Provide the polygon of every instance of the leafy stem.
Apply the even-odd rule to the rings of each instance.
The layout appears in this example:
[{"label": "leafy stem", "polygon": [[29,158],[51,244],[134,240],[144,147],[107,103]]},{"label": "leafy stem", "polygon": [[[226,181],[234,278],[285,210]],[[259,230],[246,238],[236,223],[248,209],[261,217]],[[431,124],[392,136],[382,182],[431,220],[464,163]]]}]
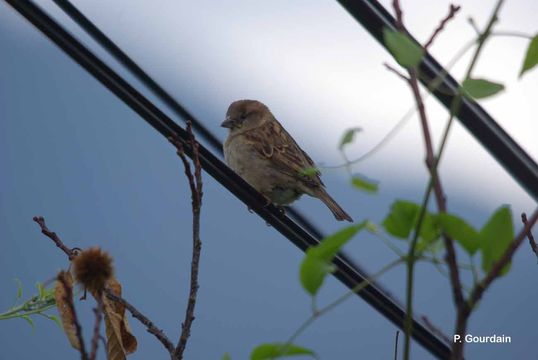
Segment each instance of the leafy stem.
[{"label": "leafy stem", "polygon": [[19,305],[14,306],[6,311],[0,314],[0,320],[5,320],[13,318],[20,318],[35,314],[40,314],[46,311],[55,306],[55,300],[52,291],[48,289],[44,289],[42,285],[38,283],[38,287],[40,290],[40,294],[32,297],[30,299]]},{"label": "leafy stem", "polygon": [[282,346],[281,353],[286,353],[286,351],[291,345],[315,320],[324,315],[345,301],[353,295],[359,292],[382,275],[389,270],[404,262],[402,259],[397,259],[386,265],[367,279],[364,280],[356,285],[342,296],[325,306],[312,313],[312,315],[300,325],[297,329],[287,340]]},{"label": "leafy stem", "polygon": [[[462,91],[460,87],[455,97],[452,101],[449,118],[443,134],[437,156],[433,156],[433,149],[423,99],[418,87],[418,79],[416,67],[411,67],[409,71],[409,81],[420,117],[426,149],[426,163],[430,171],[430,176],[413,236],[410,246],[406,263],[407,267],[406,309],[407,313],[405,321],[405,342],[404,359],[410,359],[410,341],[412,330],[412,310],[414,275],[414,266],[416,258],[416,246],[432,190],[434,190],[436,199],[440,212],[446,212],[446,203],[437,172],[438,165],[445,148],[446,143],[455,115],[458,111],[462,100]],[[462,289],[453,241],[444,235],[444,240],[447,251],[447,260],[455,303],[458,309],[464,305]],[[464,80],[469,79],[485,43],[497,18],[503,0],[499,0],[484,31],[478,35],[477,46],[467,69]],[[397,26],[403,30],[402,15],[399,2],[395,0],[393,4],[397,17]],[[454,356],[457,360],[463,355],[455,350]],[[460,351],[463,346],[460,344]]]},{"label": "leafy stem", "polygon": [[42,307],[31,310],[29,310],[25,307],[21,306],[19,306],[1,314],[0,315],[0,320],[4,320],[26,316],[36,314],[41,314],[46,311],[55,306],[55,302],[54,304],[44,306]]}]

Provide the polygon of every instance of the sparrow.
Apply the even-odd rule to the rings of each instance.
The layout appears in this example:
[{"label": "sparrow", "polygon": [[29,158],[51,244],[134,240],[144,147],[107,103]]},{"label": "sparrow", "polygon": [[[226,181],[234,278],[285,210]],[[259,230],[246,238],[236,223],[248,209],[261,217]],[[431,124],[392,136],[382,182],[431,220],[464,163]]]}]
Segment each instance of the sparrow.
[{"label": "sparrow", "polygon": [[[239,100],[232,103],[227,110],[226,117],[221,126],[229,129],[229,133],[223,145],[225,160],[229,167],[272,203],[278,206],[289,205],[304,194],[320,199],[332,212],[336,219],[340,221],[345,220],[352,222],[352,218],[329,196],[321,179],[320,174],[311,158],[300,147],[292,137],[277,120],[266,105],[256,100]],[[313,175],[305,170],[314,169]]]}]

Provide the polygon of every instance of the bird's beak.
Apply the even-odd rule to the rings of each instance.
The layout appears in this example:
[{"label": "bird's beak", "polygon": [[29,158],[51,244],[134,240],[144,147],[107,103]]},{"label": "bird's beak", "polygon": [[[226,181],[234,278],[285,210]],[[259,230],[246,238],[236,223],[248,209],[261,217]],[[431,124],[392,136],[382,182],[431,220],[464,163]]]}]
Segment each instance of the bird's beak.
[{"label": "bird's beak", "polygon": [[235,125],[235,121],[229,116],[227,116],[225,120],[222,122],[221,127],[228,128],[232,129]]}]

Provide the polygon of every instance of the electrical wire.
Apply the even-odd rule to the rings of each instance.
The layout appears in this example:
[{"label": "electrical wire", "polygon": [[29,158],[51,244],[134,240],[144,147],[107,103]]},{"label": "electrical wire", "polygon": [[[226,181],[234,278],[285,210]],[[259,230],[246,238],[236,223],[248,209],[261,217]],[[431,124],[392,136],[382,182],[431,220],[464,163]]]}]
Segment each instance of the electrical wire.
[{"label": "electrical wire", "polygon": [[[463,97],[456,115],[459,120],[482,145],[526,191],[533,198],[538,202],[538,165],[496,122],[476,101],[467,97]],[[337,0],[380,44],[386,48],[383,39],[383,28],[396,29],[394,17],[376,0]],[[441,78],[440,86],[432,94],[449,110],[459,88],[459,84],[430,54],[426,53],[419,67],[420,80],[426,87],[434,79]]]},{"label": "electrical wire", "polygon": [[[25,0],[5,0],[55,43],[68,55],[90,73],[166,138],[175,135],[183,142],[187,155],[192,156],[186,131],[177,124],[85,47],[31,1]],[[319,243],[320,240],[298,225],[272,205],[266,206],[265,199],[203,146],[200,146],[200,158],[203,169],[218,181],[250,208],[303,251]],[[358,294],[362,298],[399,327],[402,329],[405,313],[400,306],[375,284],[371,284]],[[412,337],[438,358],[450,358],[450,350],[448,346],[419,322],[414,321]],[[350,288],[365,280],[366,276],[339,254],[333,260],[336,269],[333,275]]]},{"label": "electrical wire", "polygon": [[[152,78],[105,34],[94,24],[68,0],[53,0],[57,6],[61,9],[112,56],[127,69],[157,97],[173,111],[178,116],[185,121],[191,121],[193,128],[198,136],[204,139],[219,155],[223,156],[222,142],[182,105]],[[324,237],[321,231],[302,214],[297,210],[293,208],[288,208],[289,215],[300,225],[316,237],[320,238]]]}]

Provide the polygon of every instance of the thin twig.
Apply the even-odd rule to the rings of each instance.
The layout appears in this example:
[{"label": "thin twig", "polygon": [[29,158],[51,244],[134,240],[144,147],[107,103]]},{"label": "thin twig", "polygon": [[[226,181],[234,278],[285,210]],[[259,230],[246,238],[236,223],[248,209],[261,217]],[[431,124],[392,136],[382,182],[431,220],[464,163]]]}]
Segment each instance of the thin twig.
[{"label": "thin twig", "polygon": [[[407,277],[406,304],[405,336],[404,359],[409,359],[411,346],[410,339],[412,331],[412,301],[414,274],[415,252],[416,245],[420,233],[420,229],[424,218],[431,190],[433,189],[438,207],[440,212],[446,212],[446,200],[440,180],[437,174],[438,159],[435,158],[431,135],[423,99],[418,84],[418,75],[417,68],[408,68],[409,78],[407,82],[411,88],[419,114],[420,121],[426,150],[426,164],[430,172],[430,179],[414,234],[414,237],[410,244],[407,262]],[[444,235],[443,237],[447,253],[446,258],[447,263],[456,304],[462,304],[464,300],[454,246],[452,239]],[[406,32],[403,22],[403,15],[399,0],[393,0],[393,6],[396,16],[396,25],[399,30]],[[441,25],[435,30],[427,44],[429,46],[433,40],[440,32],[444,27],[446,23],[454,14],[441,22]],[[455,13],[458,9],[451,7],[451,12]]]},{"label": "thin twig", "polygon": [[327,305],[319,309],[315,312],[305,321],[300,325],[297,329],[283,344],[281,349],[281,353],[285,353],[285,351],[295,340],[300,335],[317,319],[329,312],[350,298],[352,295],[357,294],[374,281],[386,272],[395,267],[404,261],[400,258],[386,265],[378,271],[354,286],[351,290]]},{"label": "thin twig", "polygon": [[[426,113],[422,111],[423,105],[423,101],[418,86],[418,80],[416,68],[409,69],[410,77],[410,83],[418,108],[421,121],[426,148],[426,163],[430,171],[430,179],[425,199],[426,205],[429,192],[433,188],[437,203],[440,212],[446,212],[446,201],[442,187],[437,174],[437,168],[446,143],[447,136],[453,122],[454,116],[458,110],[461,99],[461,92],[458,93],[452,103],[450,117],[444,133],[437,157],[433,157],[433,148],[431,145],[431,137],[427,128]],[[446,247],[446,260],[448,265],[454,299],[457,310],[457,317],[455,333],[459,334],[463,334],[466,327],[467,321],[470,311],[465,301],[457,264],[456,254],[453,242],[448,236],[443,235],[443,239]],[[497,19],[497,15],[504,0],[499,0],[489,21],[484,32],[479,34],[478,39],[478,45],[466,73],[466,79],[469,78],[493,25]],[[409,324],[412,314],[412,307],[410,303],[412,296],[409,292],[412,292],[412,284],[408,284],[408,299],[406,323]],[[460,359],[463,357],[463,343],[454,343],[453,348],[453,358]],[[405,359],[409,359],[410,339],[410,328],[408,325],[406,334]],[[412,268],[413,254],[410,252],[408,271],[408,281],[412,281]],[[395,12],[400,12],[398,0],[394,0]],[[419,234],[421,222],[419,220],[415,234]],[[413,248],[411,245],[411,252]]]},{"label": "thin twig", "polygon": [[[467,69],[464,80],[471,78],[471,75],[486,42],[490,35],[494,25],[498,19],[498,15],[505,0],[498,0],[483,32],[479,32],[477,46]],[[455,283],[452,284],[457,309],[456,322],[454,334],[462,335],[466,333],[468,320],[472,309],[468,302],[458,303],[456,296],[457,296]],[[447,130],[451,125],[462,100],[461,89],[453,101],[451,108],[451,112],[448,125],[447,126]],[[464,342],[454,342],[452,346],[452,358],[456,360],[463,359]],[[442,141],[441,150],[446,142],[446,131]],[[481,283],[475,285],[474,289],[478,289],[480,284]],[[476,296],[471,292],[470,298]],[[448,250],[447,252],[447,258],[449,255]],[[459,290],[461,293],[461,288]]]},{"label": "thin twig", "polygon": [[120,296],[116,295],[109,289],[105,287],[104,292],[109,299],[122,305],[130,312],[132,316],[138,320],[146,327],[147,331],[155,336],[163,345],[168,351],[172,357],[175,349],[173,344],[164,333],[164,332],[156,327],[151,320],[150,320],[127,301]]},{"label": "thin twig", "polygon": [[480,36],[481,32],[476,23],[472,17],[469,17],[467,20],[470,25],[476,33],[476,34]]},{"label": "thin twig", "polygon": [[82,329],[77,316],[74,305],[73,298],[72,286],[69,285],[66,279],[64,271],[59,273],[57,278],[61,283],[65,291],[65,296],[63,300],[66,303],[73,318],[72,320],[75,327],[75,334],[77,338],[80,345],[79,351],[81,356],[81,360],[88,360],[88,355],[86,351],[85,345],[82,333]]},{"label": "thin twig", "polygon": [[428,49],[433,43],[435,39],[440,33],[444,28],[449,21],[453,18],[460,9],[460,6],[456,6],[452,4],[450,4],[449,8],[449,12],[447,16],[443,19],[442,19],[440,23],[424,46],[424,49]]},{"label": "thin twig", "polygon": [[[426,112],[423,100],[418,83],[418,75],[416,69],[409,69],[410,80],[409,83],[419,112],[419,116],[425,145],[426,155],[426,165],[430,172],[430,180],[426,194],[430,194],[432,187],[440,213],[447,210],[443,187],[437,173],[438,159],[434,155],[433,145]],[[446,261],[448,266],[454,297],[456,304],[463,303],[463,295],[454,245],[452,239],[445,235],[442,235],[446,251]],[[410,335],[406,333],[405,359],[409,359]],[[418,238],[422,221],[417,222],[417,228],[415,237]],[[410,303],[407,308],[409,319],[408,323],[410,323],[412,307]],[[408,280],[412,282],[412,264],[407,268],[410,273]],[[410,249],[410,262],[414,257],[414,245]],[[429,196],[427,195],[423,206],[427,207],[428,200]],[[412,293],[408,295],[408,301],[412,301]],[[412,292],[412,283],[410,289]]]},{"label": "thin twig", "polygon": [[399,0],[393,0],[392,6],[393,6],[395,12],[396,24],[396,28],[401,31],[405,30],[404,29],[403,18],[403,13],[400,5]]},{"label": "thin twig", "polygon": [[[536,209],[530,220],[526,222],[524,227],[512,242],[508,249],[504,253],[498,261],[494,264],[489,272],[483,280],[475,285],[469,297],[468,301],[458,308],[457,311],[455,334],[463,335],[466,331],[467,327],[467,322],[474,307],[482,297],[484,293],[489,287],[495,279],[499,277],[503,268],[511,261],[514,254],[518,247],[521,245],[525,238],[530,232],[532,227],[538,219],[538,209]],[[453,353],[452,358],[458,360],[463,359],[463,342],[461,343],[454,343],[453,348]]]},{"label": "thin twig", "polygon": [[[522,243],[526,237],[532,236],[531,233],[531,229],[538,220],[538,207],[532,215],[529,220],[525,222],[523,228],[514,239],[511,244],[498,261],[494,263],[489,272],[484,279],[475,286],[469,298],[468,303],[471,308],[480,300],[483,294],[495,279],[499,277],[503,268],[511,261],[515,252]],[[526,220],[526,214],[521,214],[524,215]]]},{"label": "thin twig", "polygon": [[93,309],[95,316],[95,320],[91,345],[90,360],[95,360],[97,355],[98,346],[100,335],[100,325],[102,320],[103,308],[103,304],[101,298],[98,296],[95,297],[97,303],[97,307]]},{"label": "thin twig", "polygon": [[532,40],[534,36],[530,34],[525,33],[516,31],[497,31],[489,33],[491,36],[508,37],[512,37],[529,40]]},{"label": "thin twig", "polygon": [[[527,234],[528,239],[532,250],[538,258],[538,246],[531,231],[528,231]],[[522,213],[521,218],[524,225],[525,226],[527,226],[528,222],[527,217],[525,213]]]},{"label": "thin twig", "polygon": [[407,82],[411,81],[410,80],[409,78],[398,70],[387,63],[382,64],[384,65],[386,69],[394,73],[402,79]]},{"label": "thin twig", "polygon": [[[120,296],[115,295],[109,289],[104,288],[104,292],[108,298],[123,305],[133,316],[146,326],[148,332],[156,336],[156,337],[170,353],[172,359],[175,359],[174,354],[175,347],[172,343],[161,330],[156,327],[147,317],[142,314],[133,306]],[[80,325],[76,316],[74,305],[72,300],[73,296],[72,289],[68,287],[64,276],[58,276],[58,280],[61,281],[66,291],[66,302],[71,309],[70,310],[73,314],[77,338],[81,344],[81,355],[83,360],[89,360],[88,356],[84,347]],[[76,248],[70,249],[63,243],[56,233],[51,231],[46,227],[44,218],[36,216],[33,220],[40,225],[43,234],[52,239],[57,246],[59,248],[71,258],[76,255]],[[96,319],[94,327],[94,332],[92,342],[91,359],[94,360],[97,352],[98,342],[99,339],[103,340],[106,346],[106,341],[99,333],[99,328],[102,316],[102,302],[96,297],[98,304],[98,308],[96,312]]]},{"label": "thin twig", "polygon": [[[412,105],[402,117],[383,137],[383,138],[367,151],[355,159],[351,160],[346,164],[322,166],[323,169],[337,169],[358,163],[369,158],[383,148],[399,131],[415,113],[417,109],[415,105]],[[438,85],[441,85],[441,81],[447,76],[449,72],[466,53],[475,45],[479,38],[477,38],[465,43],[461,48],[448,62],[445,68],[430,81],[427,88],[429,92],[423,96],[425,101],[434,91],[441,91]],[[529,38],[529,35],[523,35],[519,34],[520,35]],[[498,33],[494,33],[491,35],[495,35]],[[518,34],[514,34],[513,36],[517,36]]]},{"label": "thin twig", "polygon": [[398,345],[399,333],[400,333],[398,329],[396,332],[395,339],[394,356],[394,360],[397,360],[398,350]]},{"label": "thin twig", "polygon": [[59,248],[68,256],[69,260],[72,260],[75,255],[74,250],[67,247],[61,240],[55,232],[50,231],[46,225],[45,220],[42,216],[34,216],[33,221],[37,223],[40,227],[43,234],[51,239],[56,245]]},{"label": "thin twig", "polygon": [[189,139],[194,167],[194,176],[189,163],[185,155],[182,143],[176,138],[169,138],[170,142],[176,147],[178,156],[179,156],[184,166],[186,176],[188,180],[191,191],[192,203],[193,223],[192,236],[193,244],[191,266],[191,270],[190,289],[187,306],[180,336],[173,355],[178,359],[182,359],[191,330],[192,323],[195,318],[194,313],[199,285],[198,281],[199,265],[201,249],[200,230],[200,216],[203,192],[202,187],[201,166],[199,156],[199,146],[194,137],[190,122],[187,122],[187,131],[189,134]]}]

